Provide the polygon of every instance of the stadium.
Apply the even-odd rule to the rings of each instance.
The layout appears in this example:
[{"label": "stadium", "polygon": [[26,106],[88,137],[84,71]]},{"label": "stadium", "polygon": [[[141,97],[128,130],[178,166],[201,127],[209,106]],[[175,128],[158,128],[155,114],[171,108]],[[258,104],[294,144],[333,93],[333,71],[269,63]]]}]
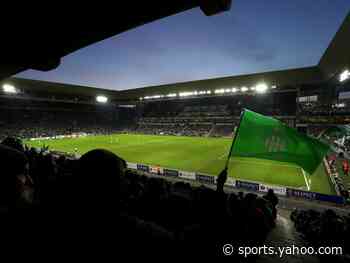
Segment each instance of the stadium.
[{"label": "stadium", "polygon": [[[219,224],[224,217],[221,213],[219,203],[225,198],[241,209],[254,205],[252,199],[243,206],[234,193],[258,196],[273,194],[284,200],[282,213],[290,214],[297,230],[307,236],[312,246],[317,247],[334,239],[333,245],[344,245],[344,255],[350,252],[349,245],[349,218],[342,217],[348,212],[350,185],[348,162],[350,155],[350,130],[345,129],[350,122],[350,15],[348,14],[317,65],[300,68],[144,87],[118,91],[92,87],[11,77],[15,73],[28,68],[48,70],[58,66],[59,58],[87,45],[147,22],[192,8],[198,3],[206,16],[229,10],[231,1],[178,1],[140,20],[122,23],[119,31],[90,34],[88,40],[78,38],[71,42],[77,44],[65,49],[65,42],[61,41],[54,47],[55,53],[36,43],[36,50],[44,50],[43,57],[30,61],[31,57],[23,56],[24,60],[9,64],[1,62],[0,121],[0,138],[3,145],[25,153],[29,166],[28,170],[35,186],[40,188],[30,194],[51,217],[64,214],[65,209],[78,220],[87,216],[86,211],[76,214],[76,204],[87,201],[89,209],[96,209],[103,215],[102,206],[92,198],[80,199],[89,192],[99,195],[107,203],[114,198],[104,192],[113,191],[114,184],[122,184],[120,206],[134,216],[159,225],[169,231],[177,232],[182,227],[203,218],[207,237],[202,237],[201,228],[192,228],[180,238],[183,244],[171,243],[166,234],[153,226],[147,226],[151,232],[156,234],[150,238],[143,229],[134,233],[138,239],[137,244],[150,243],[150,247],[158,246],[167,254],[170,246],[179,246],[179,250],[189,253],[188,246],[198,241],[191,252],[202,250],[218,255],[218,248],[233,235],[238,237],[233,241],[241,244],[262,245],[275,225],[276,216],[251,215],[246,211],[249,216],[233,219],[234,224],[243,224],[247,220],[246,230],[238,231],[225,230],[226,224],[212,232],[207,227],[213,223]],[[239,138],[238,129],[242,121],[242,114],[246,109],[272,118],[289,130],[328,145],[330,149],[312,172],[307,172],[300,164],[274,159],[230,155],[233,142]],[[91,173],[101,174],[101,179],[117,172],[119,166],[112,164],[111,152],[126,164],[126,182],[112,179],[110,184],[98,182],[88,177]],[[306,229],[326,218],[338,221],[338,225],[331,221],[332,233],[317,233],[324,242],[316,243],[315,233],[306,233]],[[2,150],[3,167],[20,166],[20,161],[11,159],[13,155]],[[222,198],[219,188],[224,166],[228,165],[227,176],[221,190],[231,194]],[[89,155],[95,149],[104,149],[109,152],[105,157]],[[255,201],[263,215],[268,210],[263,201]],[[291,212],[292,208],[315,209]],[[88,189],[76,194],[71,192],[81,188]],[[59,188],[66,184],[71,186],[63,191]],[[151,5],[144,10],[159,10]],[[59,226],[53,233],[60,237]],[[70,179],[80,169],[84,170],[77,173],[77,179]],[[60,54],[56,57],[44,57],[49,54]],[[205,242],[210,239],[215,240],[214,245]],[[66,40],[76,35],[67,33]],[[152,253],[148,246],[143,253]],[[179,217],[178,214],[187,214],[188,218]],[[132,225],[130,218],[122,217],[126,221]],[[247,260],[236,254],[237,260]],[[83,229],[79,229],[79,235],[84,236]],[[339,220],[345,220],[345,224],[340,226]],[[219,217],[220,221],[215,221],[215,215]],[[256,137],[262,136],[255,130]]]}]

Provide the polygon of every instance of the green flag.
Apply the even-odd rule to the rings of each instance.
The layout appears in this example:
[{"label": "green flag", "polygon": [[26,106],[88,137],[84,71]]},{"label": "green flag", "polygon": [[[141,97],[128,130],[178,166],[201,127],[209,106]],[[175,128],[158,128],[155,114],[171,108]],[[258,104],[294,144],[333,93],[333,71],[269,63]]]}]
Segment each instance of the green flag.
[{"label": "green flag", "polygon": [[245,157],[250,157],[273,160],[290,163],[297,164],[310,174],[312,174],[317,168],[329,149],[329,147],[323,143],[317,140],[297,132],[296,130],[273,118],[262,115],[245,109],[242,114],[239,126],[231,147],[230,156]]}]

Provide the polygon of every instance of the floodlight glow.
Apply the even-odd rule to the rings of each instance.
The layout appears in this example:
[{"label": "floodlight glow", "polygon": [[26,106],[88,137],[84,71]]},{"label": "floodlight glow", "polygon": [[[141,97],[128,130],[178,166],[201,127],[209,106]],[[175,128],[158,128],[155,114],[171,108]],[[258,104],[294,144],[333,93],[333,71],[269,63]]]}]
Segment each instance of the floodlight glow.
[{"label": "floodlight glow", "polygon": [[183,97],[195,95],[194,92],[182,92],[178,94],[180,95],[178,96]]},{"label": "floodlight glow", "polygon": [[272,89],[276,89],[278,87],[276,85],[272,85],[271,88]]},{"label": "floodlight glow", "polygon": [[346,70],[340,74],[340,79],[339,77],[340,82],[343,82],[350,78],[350,71],[348,70]]},{"label": "floodlight glow", "polygon": [[218,89],[214,91],[216,92],[214,93],[219,94],[223,93],[226,91],[223,89]]},{"label": "floodlight glow", "polygon": [[261,83],[256,86],[256,91],[259,93],[264,93],[266,92],[268,88],[266,84],[265,83]]},{"label": "floodlight glow", "polygon": [[163,95],[155,95],[151,96],[146,96],[143,98],[147,100],[148,99],[157,99],[162,98],[165,96]]},{"label": "floodlight glow", "polygon": [[16,94],[17,92],[16,88],[12,85],[8,84],[4,84],[3,87],[3,91],[6,93]]},{"label": "floodlight glow", "polygon": [[255,89],[256,91],[256,87],[251,87],[250,90],[254,91]]},{"label": "floodlight glow", "polygon": [[97,96],[96,99],[97,102],[102,103],[106,103],[108,100],[109,99],[105,96]]},{"label": "floodlight glow", "polygon": [[244,92],[248,91],[248,88],[247,87],[243,87],[242,86],[241,91]]},{"label": "floodlight glow", "polygon": [[232,88],[231,91],[232,92],[234,93],[237,92],[237,88]]},{"label": "floodlight glow", "polygon": [[227,93],[231,92],[231,89],[225,89],[225,93],[226,91]]},{"label": "floodlight glow", "polygon": [[209,90],[208,89],[206,93],[208,94],[211,94],[211,91]]},{"label": "floodlight glow", "polygon": [[178,95],[175,93],[171,93],[166,96],[168,97],[176,97]]},{"label": "floodlight glow", "polygon": [[119,108],[134,108],[137,106],[135,105],[118,105]]}]

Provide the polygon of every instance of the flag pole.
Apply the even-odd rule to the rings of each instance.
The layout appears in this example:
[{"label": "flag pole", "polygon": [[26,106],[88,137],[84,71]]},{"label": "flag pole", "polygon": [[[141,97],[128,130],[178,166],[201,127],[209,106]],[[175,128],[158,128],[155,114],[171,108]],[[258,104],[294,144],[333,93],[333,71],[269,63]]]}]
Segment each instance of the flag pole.
[{"label": "flag pole", "polygon": [[242,120],[245,112],[246,110],[245,108],[241,113],[238,126],[236,129],[236,130],[230,150],[226,161],[225,168],[226,170],[228,167],[229,162],[231,154],[231,153],[233,149],[236,139],[238,135],[241,123]]}]

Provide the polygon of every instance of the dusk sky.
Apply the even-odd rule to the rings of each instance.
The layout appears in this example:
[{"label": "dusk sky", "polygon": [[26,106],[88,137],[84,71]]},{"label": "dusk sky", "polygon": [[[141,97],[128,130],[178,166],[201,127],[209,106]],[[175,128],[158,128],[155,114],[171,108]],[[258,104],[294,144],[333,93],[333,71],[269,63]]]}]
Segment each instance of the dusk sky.
[{"label": "dusk sky", "polygon": [[343,21],[350,9],[350,0],[233,0],[232,9],[228,12],[210,17],[205,16],[199,8],[182,13],[156,21],[123,33],[75,52],[63,58],[60,65],[57,69],[47,72],[29,70],[17,75],[19,77],[91,86],[110,89],[119,90],[186,81],[243,74],[316,65],[320,58]]}]

